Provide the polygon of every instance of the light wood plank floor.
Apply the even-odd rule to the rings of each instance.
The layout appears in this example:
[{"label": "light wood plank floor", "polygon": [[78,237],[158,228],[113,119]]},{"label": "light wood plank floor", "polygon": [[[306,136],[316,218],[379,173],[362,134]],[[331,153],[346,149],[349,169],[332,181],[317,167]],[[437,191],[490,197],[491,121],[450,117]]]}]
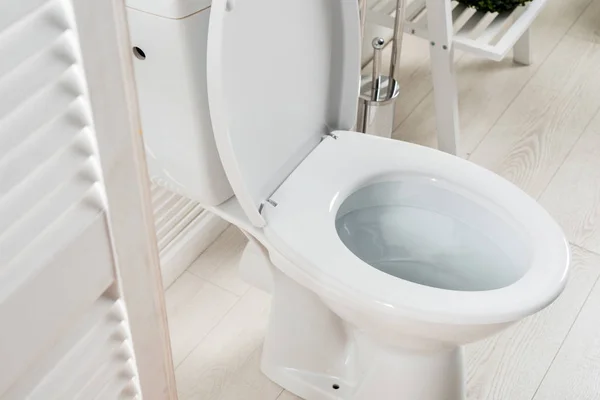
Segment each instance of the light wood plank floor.
[{"label": "light wood plank floor", "polygon": [[[600,0],[552,0],[536,23],[533,30],[534,64],[527,67],[513,65],[510,59],[500,63],[484,61],[462,54],[457,55],[460,94],[462,135],[464,156],[512,181],[537,199],[561,224],[571,243],[573,254],[572,273],[565,292],[553,305],[496,336],[467,348],[468,370],[468,399],[476,400],[600,400],[600,196]],[[260,350],[269,310],[270,297],[239,280],[235,269],[246,239],[236,229],[230,228],[166,291],[179,397],[184,400],[292,400],[297,398],[266,379],[259,371]],[[432,146],[436,144],[427,46],[418,39],[407,36],[403,66],[403,92],[398,106],[395,138]]]}]

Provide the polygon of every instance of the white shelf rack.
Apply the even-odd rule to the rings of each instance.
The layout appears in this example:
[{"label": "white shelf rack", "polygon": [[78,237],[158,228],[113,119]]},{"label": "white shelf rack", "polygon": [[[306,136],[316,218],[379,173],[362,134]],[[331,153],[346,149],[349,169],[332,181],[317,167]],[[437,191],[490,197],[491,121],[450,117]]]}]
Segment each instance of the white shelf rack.
[{"label": "white shelf rack", "polygon": [[[454,48],[496,61],[501,61],[513,48],[517,42],[527,31],[546,4],[548,0],[535,0],[526,5],[519,7],[512,12],[502,13],[492,13],[478,12],[455,1],[451,1],[453,33]],[[426,0],[414,0],[408,3],[406,13],[405,32],[432,41],[428,24],[428,11],[426,5]],[[392,29],[394,21],[393,14],[396,0],[380,1],[370,8],[367,15],[367,20],[371,23]],[[441,2],[448,0],[437,0]]]},{"label": "white shelf rack", "polygon": [[[407,0],[404,29],[406,33],[426,39],[429,43],[438,141],[438,149],[456,155],[462,155],[460,150],[459,113],[458,95],[454,62],[455,49],[496,61],[502,61],[512,49],[515,63],[527,65],[531,64],[531,42],[530,27],[543,9],[548,0],[535,0],[508,13],[492,13],[478,12],[453,0]],[[396,0],[367,0],[366,26],[372,31],[377,32],[373,27],[393,29]]]}]

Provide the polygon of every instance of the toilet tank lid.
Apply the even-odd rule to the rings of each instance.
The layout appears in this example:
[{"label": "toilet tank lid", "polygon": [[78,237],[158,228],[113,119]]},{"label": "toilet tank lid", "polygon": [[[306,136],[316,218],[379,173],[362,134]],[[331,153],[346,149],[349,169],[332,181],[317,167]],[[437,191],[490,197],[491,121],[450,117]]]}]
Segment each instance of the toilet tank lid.
[{"label": "toilet tank lid", "polygon": [[211,0],[126,0],[126,6],[130,8],[156,15],[162,17],[176,19],[184,18],[200,11],[210,8],[211,4]]},{"label": "toilet tank lid", "polygon": [[213,131],[219,154],[229,181],[244,212],[255,226],[261,227],[266,224],[261,214],[262,208],[269,205],[268,199],[293,171],[315,148],[325,135],[337,130],[349,130],[355,125],[360,79],[360,37],[358,3],[353,0],[213,0],[209,26],[207,60],[207,87]]}]

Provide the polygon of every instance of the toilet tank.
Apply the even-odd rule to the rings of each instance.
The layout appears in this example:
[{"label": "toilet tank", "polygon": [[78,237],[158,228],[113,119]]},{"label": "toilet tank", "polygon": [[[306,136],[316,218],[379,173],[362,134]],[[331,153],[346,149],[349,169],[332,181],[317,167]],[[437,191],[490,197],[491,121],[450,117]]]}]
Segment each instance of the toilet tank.
[{"label": "toilet tank", "polygon": [[211,0],[128,0],[126,3],[141,121],[149,171],[152,180],[157,184],[206,206],[218,205],[233,195],[218,154],[213,135],[209,113],[206,83],[206,49]]}]

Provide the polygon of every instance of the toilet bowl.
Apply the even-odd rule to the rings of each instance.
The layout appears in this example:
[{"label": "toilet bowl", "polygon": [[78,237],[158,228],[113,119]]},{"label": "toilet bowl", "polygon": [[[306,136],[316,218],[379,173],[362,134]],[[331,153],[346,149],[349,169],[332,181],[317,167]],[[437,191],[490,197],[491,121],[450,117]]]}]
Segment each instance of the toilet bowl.
[{"label": "toilet bowl", "polygon": [[491,172],[462,159],[421,146],[349,132],[335,132],[336,138],[323,141],[284,182],[270,199],[275,205],[265,206],[264,214],[267,224],[263,229],[266,240],[292,263],[301,266],[302,273],[328,290],[366,304],[370,310],[393,315],[397,313],[422,320],[454,324],[494,324],[520,319],[549,305],[563,289],[568,268],[569,250],[563,232],[543,208],[516,186]]},{"label": "toilet bowl", "polygon": [[[353,0],[213,0],[207,45],[208,102],[220,164],[188,158],[193,152],[170,154],[170,161],[180,163],[166,177],[177,182],[191,182],[194,175],[224,170],[233,193],[203,193],[197,184],[187,194],[243,230],[251,240],[252,252],[245,252],[241,267],[243,276],[257,286],[273,293],[272,308],[263,350],[261,369],[270,379],[306,400],[461,400],[465,398],[462,345],[485,338],[549,305],[563,291],[569,266],[569,248],[561,229],[535,201],[508,181],[465,160],[422,146],[351,132],[355,122],[360,78],[360,45],[358,3]],[[186,136],[174,130],[169,137],[185,142]]]}]

